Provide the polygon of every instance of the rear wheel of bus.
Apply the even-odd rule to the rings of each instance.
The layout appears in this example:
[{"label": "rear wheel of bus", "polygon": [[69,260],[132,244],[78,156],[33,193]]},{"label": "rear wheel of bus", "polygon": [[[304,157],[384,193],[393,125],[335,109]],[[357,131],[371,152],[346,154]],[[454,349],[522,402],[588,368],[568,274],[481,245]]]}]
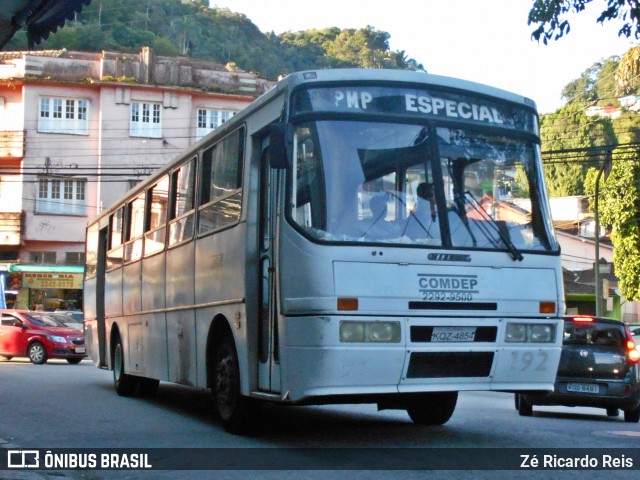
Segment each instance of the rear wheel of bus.
[{"label": "rear wheel of bus", "polygon": [[437,392],[412,396],[408,399],[406,408],[407,412],[414,423],[422,425],[442,425],[450,419],[455,409],[459,392]]},{"label": "rear wheel of bus", "polygon": [[113,358],[113,372],[114,386],[117,393],[122,396],[132,396],[134,393],[137,386],[136,377],[129,375],[125,373],[125,363],[121,338],[116,336]]},{"label": "rear wheel of bus", "polygon": [[236,349],[232,338],[227,333],[216,350],[214,380],[212,386],[212,390],[215,397],[215,407],[225,429],[232,433],[240,433],[252,427],[258,419],[259,413],[259,403],[240,394],[240,379],[238,359]]}]

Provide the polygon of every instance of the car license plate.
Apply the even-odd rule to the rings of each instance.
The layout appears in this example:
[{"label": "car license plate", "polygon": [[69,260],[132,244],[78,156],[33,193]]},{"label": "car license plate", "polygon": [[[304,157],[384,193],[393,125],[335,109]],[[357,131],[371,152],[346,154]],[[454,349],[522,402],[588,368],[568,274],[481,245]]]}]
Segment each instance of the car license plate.
[{"label": "car license plate", "polygon": [[432,332],[431,339],[432,342],[470,342],[474,341],[476,331],[476,327],[434,327]]},{"label": "car license plate", "polygon": [[76,353],[86,353],[86,348],[84,347],[76,347],[75,352]]},{"label": "car license plate", "polygon": [[567,383],[567,391],[571,392],[599,394],[599,385],[595,384],[571,383]]}]

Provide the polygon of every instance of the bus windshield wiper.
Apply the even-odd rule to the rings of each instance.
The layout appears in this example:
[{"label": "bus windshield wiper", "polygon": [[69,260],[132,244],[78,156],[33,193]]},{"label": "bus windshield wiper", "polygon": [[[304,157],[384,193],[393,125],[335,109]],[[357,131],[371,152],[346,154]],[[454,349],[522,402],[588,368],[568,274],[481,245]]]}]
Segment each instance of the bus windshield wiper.
[{"label": "bus windshield wiper", "polygon": [[489,230],[488,224],[498,236],[504,245],[505,245],[514,261],[522,261],[524,257],[510,239],[509,236],[504,234],[496,220],[491,217],[481,206],[477,199],[469,191],[465,191],[461,196],[464,202],[471,206],[487,223],[483,222],[477,222],[478,229],[485,235],[485,237],[495,245],[498,246],[494,237]]}]

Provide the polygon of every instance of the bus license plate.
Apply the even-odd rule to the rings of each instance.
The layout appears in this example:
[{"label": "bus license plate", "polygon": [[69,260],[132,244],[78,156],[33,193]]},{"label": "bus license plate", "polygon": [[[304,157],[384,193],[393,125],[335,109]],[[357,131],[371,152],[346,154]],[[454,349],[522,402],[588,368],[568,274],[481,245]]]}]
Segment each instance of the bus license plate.
[{"label": "bus license plate", "polygon": [[567,383],[567,391],[571,392],[586,393],[599,394],[599,385],[595,384],[571,383]]},{"label": "bus license plate", "polygon": [[476,331],[476,327],[434,327],[432,332],[431,339],[432,342],[470,342],[474,341]]}]

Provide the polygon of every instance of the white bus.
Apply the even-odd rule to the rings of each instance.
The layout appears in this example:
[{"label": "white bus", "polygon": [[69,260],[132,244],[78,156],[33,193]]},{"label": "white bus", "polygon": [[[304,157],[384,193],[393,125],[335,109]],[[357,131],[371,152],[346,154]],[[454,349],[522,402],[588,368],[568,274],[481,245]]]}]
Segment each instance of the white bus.
[{"label": "white bus", "polygon": [[224,427],[232,431],[250,426],[264,401],[293,405],[340,403],[376,403],[380,409],[405,409],[416,424],[443,424],[453,415],[459,391],[552,391],[560,355],[564,302],[559,248],[553,230],[542,172],[537,113],[532,100],[482,85],[418,72],[346,69],[310,71],[288,75],[266,94],[143,182],[88,226],[84,303],[87,341],[92,359],[99,367],[113,370],[115,389],[119,395],[152,394],[162,380],[211,390]]}]

